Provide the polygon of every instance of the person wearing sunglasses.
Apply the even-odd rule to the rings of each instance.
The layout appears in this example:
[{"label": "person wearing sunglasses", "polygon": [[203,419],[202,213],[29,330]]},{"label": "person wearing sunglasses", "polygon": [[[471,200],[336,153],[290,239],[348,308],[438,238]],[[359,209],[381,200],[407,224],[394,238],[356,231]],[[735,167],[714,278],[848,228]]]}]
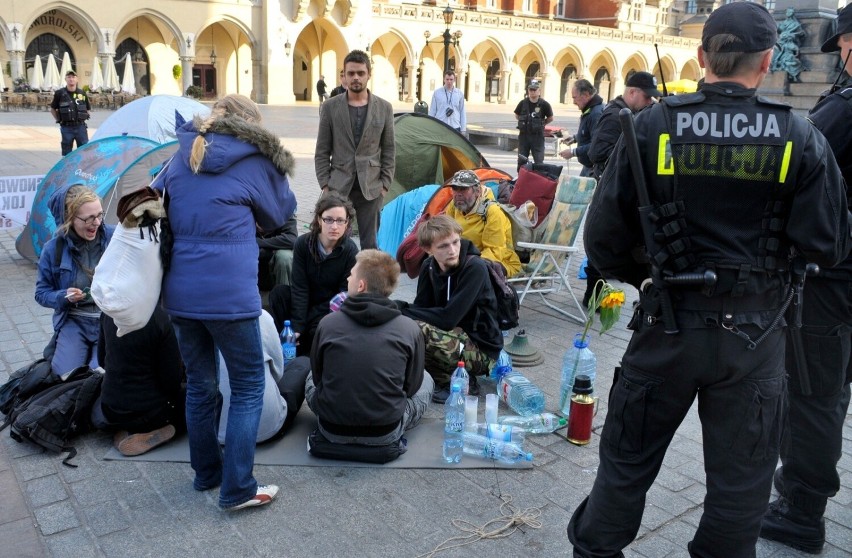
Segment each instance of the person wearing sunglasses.
[{"label": "person wearing sunglasses", "polygon": [[329,303],[335,295],[347,290],[347,281],[359,248],[350,237],[352,220],[355,212],[352,203],[340,194],[330,191],[321,196],[316,204],[309,232],[299,237],[295,243],[290,285],[278,285],[269,294],[270,312],[274,318],[277,329],[281,332],[285,320],[290,320],[292,328],[299,338],[297,353],[300,357],[309,355],[314,334],[321,319],[331,312]]},{"label": "person wearing sunglasses", "polygon": [[35,297],[40,305],[54,309],[53,321],[54,335],[44,352],[44,357],[50,359],[53,373],[64,379],[77,367],[87,365],[92,368],[98,367],[97,351],[100,311],[89,293],[94,271],[112,236],[114,227],[105,225],[101,200],[95,192],[80,183],[59,188],[51,197],[48,205],[58,227],[54,237],[44,245],[39,261]]}]

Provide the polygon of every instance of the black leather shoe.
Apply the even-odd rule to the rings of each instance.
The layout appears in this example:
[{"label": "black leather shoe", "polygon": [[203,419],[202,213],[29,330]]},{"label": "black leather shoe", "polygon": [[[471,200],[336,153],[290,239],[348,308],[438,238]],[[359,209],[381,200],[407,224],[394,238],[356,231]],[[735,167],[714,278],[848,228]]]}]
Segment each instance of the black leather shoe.
[{"label": "black leather shoe", "polygon": [[825,540],[825,525],[822,517],[800,511],[791,505],[785,498],[782,497],[770,504],[761,524],[760,537],[778,542],[795,549],[812,554],[818,554],[822,551]]}]

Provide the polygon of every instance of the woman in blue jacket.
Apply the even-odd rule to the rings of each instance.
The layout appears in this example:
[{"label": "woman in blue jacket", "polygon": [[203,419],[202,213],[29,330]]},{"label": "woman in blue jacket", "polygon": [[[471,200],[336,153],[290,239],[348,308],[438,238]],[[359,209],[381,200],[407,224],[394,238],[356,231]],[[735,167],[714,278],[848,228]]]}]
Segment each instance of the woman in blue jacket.
[{"label": "woman in blue jacket", "polygon": [[[255,441],[263,402],[265,365],[259,323],[261,301],[257,286],[258,246],[255,238],[257,227],[268,232],[280,228],[294,213],[297,205],[286,176],[293,168],[293,156],[281,146],[279,138],[260,126],[261,116],[256,105],[244,95],[229,95],[216,102],[208,119],[197,117],[178,130],[179,151],[155,181],[154,188],[162,190],[174,239],[170,267],[163,278],[163,306],[172,318],[187,376],[186,415],[195,490],[204,491],[220,485],[219,506],[231,510],[270,503],[279,489],[273,485],[259,485],[253,476]],[[217,387],[217,348],[227,364],[231,392],[224,451],[216,440],[221,399]]]},{"label": "woman in blue jacket", "polygon": [[65,379],[75,368],[86,365],[93,368],[98,367],[97,354],[100,311],[89,293],[94,271],[112,236],[114,227],[105,225],[101,201],[97,194],[86,186],[77,184],[62,187],[51,196],[48,205],[58,227],[55,236],[44,245],[39,261],[35,298],[40,305],[54,309],[53,322],[54,336],[45,351],[45,357],[51,359],[52,372]]}]

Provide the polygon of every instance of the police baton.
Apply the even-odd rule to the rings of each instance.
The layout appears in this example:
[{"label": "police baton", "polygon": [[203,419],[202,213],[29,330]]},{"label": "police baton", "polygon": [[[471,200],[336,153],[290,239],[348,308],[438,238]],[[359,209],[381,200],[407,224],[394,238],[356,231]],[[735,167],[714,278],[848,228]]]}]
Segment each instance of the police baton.
[{"label": "police baton", "polygon": [[809,373],[809,369],[805,355],[805,348],[801,333],[802,321],[803,290],[806,277],[818,275],[820,271],[819,266],[813,262],[805,264],[801,259],[795,258],[792,265],[793,291],[794,295],[791,307],[792,321],[788,330],[792,348],[802,395],[806,397],[812,395],[812,390]]},{"label": "police baton", "polygon": [[639,202],[638,209],[645,247],[651,267],[651,278],[653,286],[657,289],[661,311],[666,334],[678,334],[679,330],[675,318],[669,293],[666,284],[651,252],[656,243],[654,239],[654,229],[651,214],[655,208],[651,203],[648,192],[634,126],[632,111],[628,108],[624,108],[619,111],[619,117],[623,133],[627,154],[634,180]]}]

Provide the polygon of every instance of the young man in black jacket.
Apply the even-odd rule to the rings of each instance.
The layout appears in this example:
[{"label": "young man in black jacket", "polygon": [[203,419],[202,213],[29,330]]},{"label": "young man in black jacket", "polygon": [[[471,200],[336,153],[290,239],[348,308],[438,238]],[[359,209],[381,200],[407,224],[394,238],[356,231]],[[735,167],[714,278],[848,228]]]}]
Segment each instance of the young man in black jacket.
[{"label": "young man in black jacket", "polygon": [[378,250],[369,249],[359,252],[348,279],[348,296],[338,311],[323,318],[316,332],[311,352],[311,371],[306,380],[306,401],[318,418],[318,430],[330,443],[381,446],[397,443],[404,433],[418,424],[427,406],[434,387],[432,379],[424,373],[424,342],[420,330],[414,321],[403,316],[389,296],[396,287],[399,275],[399,266],[391,256]]},{"label": "young man in black jacket", "polygon": [[435,381],[436,387],[432,400],[437,403],[443,403],[449,395],[450,378],[459,360],[463,360],[470,377],[470,395],[478,395],[479,391],[476,376],[487,375],[496,362],[503,345],[503,338],[496,319],[497,305],[486,264],[481,260],[479,251],[470,241],[460,238],[462,228],[454,219],[441,214],[423,223],[418,230],[418,243],[429,256],[421,266],[415,299],[412,304],[398,301],[404,315],[416,320],[420,326],[426,341],[426,369]]}]

